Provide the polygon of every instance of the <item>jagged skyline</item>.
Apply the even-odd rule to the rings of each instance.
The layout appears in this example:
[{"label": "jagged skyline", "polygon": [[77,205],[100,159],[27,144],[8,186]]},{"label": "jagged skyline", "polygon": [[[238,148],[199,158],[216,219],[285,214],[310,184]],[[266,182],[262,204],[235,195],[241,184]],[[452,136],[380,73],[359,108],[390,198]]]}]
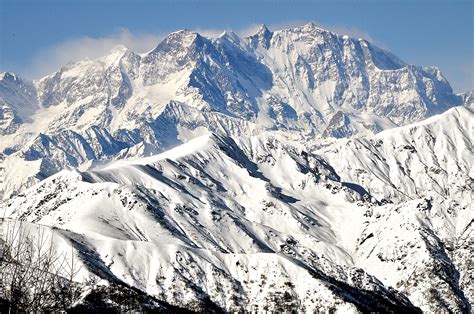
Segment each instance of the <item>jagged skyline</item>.
[{"label": "jagged skyline", "polygon": [[[298,5],[285,1],[238,2],[234,1],[217,2],[211,1],[200,1],[158,2],[140,1],[132,6],[124,1],[112,2],[69,1],[65,3],[54,1],[43,1],[39,3],[25,0],[15,1],[3,0],[0,9],[2,18],[0,54],[0,71],[13,71],[31,79],[36,79],[56,70],[67,61],[77,61],[87,57],[98,57],[117,44],[123,44],[136,51],[151,49],[169,32],[187,28],[206,33],[218,33],[227,28],[242,33],[265,22],[272,30],[312,22],[333,31],[367,39],[394,52],[410,64],[439,66],[457,93],[473,89],[472,74],[472,1],[385,1],[381,4],[371,1],[336,1],[331,3],[324,1],[302,2]],[[217,12],[229,12],[229,14],[214,14]]]},{"label": "jagged skyline", "polygon": [[319,312],[470,313],[474,299],[472,263],[473,236],[472,188],[474,92],[455,93],[440,68],[409,64],[397,53],[352,33],[342,36],[311,22],[290,27],[260,26],[249,33],[174,30],[145,53],[114,44],[105,53],[96,46],[76,46],[95,50],[102,57],[61,64],[42,79],[31,81],[14,72],[0,72],[0,121],[1,193],[0,252],[0,312],[17,311],[135,312],[185,309],[198,312]]}]

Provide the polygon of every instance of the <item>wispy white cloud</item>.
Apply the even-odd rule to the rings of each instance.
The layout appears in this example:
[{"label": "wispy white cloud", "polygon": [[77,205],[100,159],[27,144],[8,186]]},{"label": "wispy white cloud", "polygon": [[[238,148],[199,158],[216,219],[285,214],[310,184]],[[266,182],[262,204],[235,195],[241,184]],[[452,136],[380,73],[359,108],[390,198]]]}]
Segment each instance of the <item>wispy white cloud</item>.
[{"label": "wispy white cloud", "polygon": [[196,32],[203,36],[210,38],[216,38],[220,36],[224,31],[224,29],[219,29],[199,28],[195,28],[197,29],[192,29],[192,31]]},{"label": "wispy white cloud", "polygon": [[[141,53],[149,51],[158,45],[158,44],[167,34],[161,33],[157,34],[145,33],[133,33],[124,27],[107,36],[99,37],[89,37],[73,38],[46,48],[38,52],[35,56],[25,72],[24,75],[30,78],[37,79],[58,70],[67,63],[81,60],[87,58],[96,58],[106,54],[115,47],[119,45],[123,45],[132,50]],[[353,37],[361,37],[380,45],[382,45],[368,33],[355,27],[340,25],[328,25],[315,23],[321,27],[332,31],[339,34],[346,34]],[[300,26],[309,22],[302,19],[279,23],[274,23],[267,25],[271,31]],[[261,24],[251,24],[234,31],[241,36],[245,37],[256,33]],[[218,37],[224,30],[220,29],[196,28],[195,31],[207,37]]]},{"label": "wispy white cloud", "polygon": [[26,74],[27,76],[35,79],[51,73],[58,70],[64,65],[70,62],[78,61],[87,58],[96,58],[106,54],[115,47],[119,45],[123,45],[132,50],[138,52],[145,52],[154,48],[163,37],[163,34],[131,33],[128,29],[122,28],[108,36],[102,37],[83,37],[68,40],[46,48],[38,52],[32,61]]}]

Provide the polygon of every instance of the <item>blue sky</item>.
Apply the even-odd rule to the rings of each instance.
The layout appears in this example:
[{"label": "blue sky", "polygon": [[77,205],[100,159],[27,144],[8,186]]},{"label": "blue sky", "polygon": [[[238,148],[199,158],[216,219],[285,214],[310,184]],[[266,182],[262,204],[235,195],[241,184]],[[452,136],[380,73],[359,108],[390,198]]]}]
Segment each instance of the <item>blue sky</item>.
[{"label": "blue sky", "polygon": [[408,63],[420,65],[435,65],[439,67],[451,83],[455,91],[474,89],[473,74],[473,0],[455,0],[354,0],[312,1],[284,0],[240,1],[230,0],[212,1],[184,0],[166,1],[137,0],[133,1],[115,0],[78,1],[72,0],[0,0],[0,71],[12,71],[29,78],[36,78],[59,69],[63,63],[87,57],[96,57],[103,54],[112,47],[120,43],[140,52],[152,49],[166,33],[185,28],[198,30],[209,35],[214,35],[225,29],[231,29],[242,34],[252,32],[256,25],[263,23],[274,29],[303,24],[310,21],[339,33],[347,33],[352,36],[363,37],[394,53]]}]

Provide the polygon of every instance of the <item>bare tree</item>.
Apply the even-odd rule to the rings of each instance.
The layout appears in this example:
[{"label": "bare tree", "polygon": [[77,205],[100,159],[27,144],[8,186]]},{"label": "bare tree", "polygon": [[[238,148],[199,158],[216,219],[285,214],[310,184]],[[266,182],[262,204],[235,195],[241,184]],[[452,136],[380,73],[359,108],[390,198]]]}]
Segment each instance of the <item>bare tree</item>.
[{"label": "bare tree", "polygon": [[71,248],[71,254],[60,254],[55,250],[53,240],[54,236],[53,232],[47,232],[45,228],[38,227],[38,234],[32,235],[25,226],[23,222],[13,221],[8,221],[3,241],[3,255],[0,265],[0,270],[3,298],[9,305],[9,310],[20,310],[28,312],[65,310],[71,307],[79,298],[83,287],[74,281],[80,269],[74,257],[74,253]]}]

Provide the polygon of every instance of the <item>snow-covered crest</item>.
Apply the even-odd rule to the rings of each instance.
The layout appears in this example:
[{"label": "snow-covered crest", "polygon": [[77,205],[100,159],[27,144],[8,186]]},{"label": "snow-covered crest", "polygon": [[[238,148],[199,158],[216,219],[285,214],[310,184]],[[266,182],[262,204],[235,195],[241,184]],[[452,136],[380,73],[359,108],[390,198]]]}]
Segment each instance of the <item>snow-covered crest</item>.
[{"label": "snow-covered crest", "polygon": [[[124,47],[117,47],[106,56],[93,60],[86,60],[64,66],[61,70],[33,83],[9,79],[13,74],[4,74],[0,84],[0,96],[2,115],[0,149],[12,158],[21,159],[31,164],[32,172],[8,184],[6,196],[22,187],[69,166],[85,168],[98,161],[157,152],[184,142],[206,131],[219,132],[234,135],[248,135],[259,129],[283,131],[293,138],[298,137],[305,141],[316,136],[329,138],[349,137],[375,133],[388,128],[420,120],[463,102],[462,97],[453,94],[449,84],[437,69],[430,69],[408,65],[393,55],[364,40],[338,35],[310,23],[299,27],[280,30],[270,30],[264,25],[252,36],[241,38],[235,33],[228,32],[216,38],[207,38],[189,30],[178,31],[170,34],[150,52],[140,55]],[[73,134],[74,141],[65,140],[64,134]],[[57,143],[48,148],[44,143]],[[97,137],[88,134],[107,134]]]},{"label": "snow-covered crest", "polygon": [[[293,145],[291,141],[271,133],[236,139],[218,134],[206,134],[162,154],[132,161],[117,161],[94,171],[62,171],[1,205],[9,216],[69,231],[61,236],[73,243],[81,239],[81,246],[97,253],[94,261],[84,260],[86,264],[104,263],[112,265],[110,271],[118,278],[172,304],[189,306],[203,302],[205,295],[219,307],[229,310],[265,304],[271,308],[279,304],[272,296],[279,291],[287,291],[294,308],[330,308],[341,302],[348,308],[371,309],[411,307],[410,302],[428,311],[468,309],[472,294],[469,289],[470,275],[463,260],[468,253],[462,240],[472,231],[470,204],[469,165],[472,161],[472,139],[465,133],[473,113],[467,108],[455,108],[426,122],[386,131],[368,139],[354,139],[328,147],[315,154]],[[442,302],[429,292],[435,288],[444,292]],[[387,286],[393,286],[406,295],[410,301],[392,292]],[[185,287],[183,280],[193,281],[199,288]],[[228,298],[234,294],[244,302],[239,305]],[[459,277],[449,277],[454,268],[461,273]],[[176,295],[177,290],[184,294],[184,298]],[[373,298],[379,300],[377,304],[370,303]],[[217,290],[217,282],[224,286]],[[442,243],[451,246],[448,251]],[[450,185],[449,191],[441,188]]]}]

